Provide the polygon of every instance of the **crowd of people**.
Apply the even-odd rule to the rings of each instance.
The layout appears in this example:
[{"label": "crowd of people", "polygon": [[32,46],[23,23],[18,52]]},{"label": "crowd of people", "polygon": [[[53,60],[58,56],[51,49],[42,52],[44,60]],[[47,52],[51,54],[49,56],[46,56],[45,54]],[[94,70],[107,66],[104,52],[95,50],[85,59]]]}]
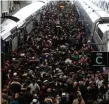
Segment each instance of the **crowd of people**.
[{"label": "crowd of people", "polygon": [[94,50],[91,45],[87,44],[87,40],[85,32],[84,24],[79,20],[79,16],[77,11],[75,5],[73,5],[69,2],[60,1],[60,2],[51,2],[46,8],[44,13],[42,13],[41,20],[35,24],[35,28],[27,37],[26,41],[23,45],[19,46],[19,49],[11,54],[11,60],[7,60],[2,71],[2,104],[109,104],[109,93],[106,79],[103,73],[99,71],[92,70],[90,64],[90,57],[91,51],[95,51]]}]

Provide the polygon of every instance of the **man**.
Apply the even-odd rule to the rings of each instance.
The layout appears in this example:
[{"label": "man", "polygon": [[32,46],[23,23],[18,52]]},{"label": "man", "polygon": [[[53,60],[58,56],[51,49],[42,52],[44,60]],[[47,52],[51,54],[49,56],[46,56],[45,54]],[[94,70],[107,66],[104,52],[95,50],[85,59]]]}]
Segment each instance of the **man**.
[{"label": "man", "polygon": [[30,91],[31,95],[33,92],[34,91],[40,91],[40,87],[39,86],[35,81],[35,80],[34,78],[28,87],[30,88]]},{"label": "man", "polygon": [[26,104],[30,104],[32,101],[32,97],[33,97],[31,93],[30,94],[30,89],[31,88],[27,87],[27,91],[25,92],[24,93],[24,97],[26,100]]},{"label": "man", "polygon": [[15,78],[10,85],[10,91],[11,89],[12,93],[16,94],[14,93],[20,93],[21,89],[21,85],[17,80],[16,78]]},{"label": "man", "polygon": [[77,96],[77,99],[74,99],[72,104],[85,104],[85,103],[81,95],[79,93]]}]

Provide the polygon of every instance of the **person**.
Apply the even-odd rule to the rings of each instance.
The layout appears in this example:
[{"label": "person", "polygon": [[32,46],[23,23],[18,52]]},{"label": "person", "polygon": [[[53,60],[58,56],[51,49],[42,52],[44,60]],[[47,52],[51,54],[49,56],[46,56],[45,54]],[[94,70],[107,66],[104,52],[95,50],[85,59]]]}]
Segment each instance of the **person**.
[{"label": "person", "polygon": [[23,94],[23,92],[20,92],[18,95],[18,96],[17,100],[19,104],[26,104],[26,100]]},{"label": "person", "polygon": [[69,103],[69,99],[66,93],[64,92],[62,92],[62,94],[60,104],[68,104]]},{"label": "person", "polygon": [[15,93],[13,99],[10,103],[11,104],[19,104],[18,101],[19,94],[17,93]]},{"label": "person", "polygon": [[39,86],[35,81],[34,78],[28,87],[30,88],[30,92],[32,95],[33,91],[38,90],[36,91],[40,91],[40,87]]},{"label": "person", "polygon": [[85,104],[85,102],[80,94],[78,94],[77,97],[77,99],[74,99],[72,104]]},{"label": "person", "polygon": [[29,104],[39,104],[41,103],[37,100],[39,99],[33,99],[31,103]]},{"label": "person", "polygon": [[10,91],[11,89],[12,93],[16,94],[14,93],[20,93],[21,89],[21,86],[20,81],[19,83],[17,78],[14,78],[12,82],[10,84]]},{"label": "person", "polygon": [[45,98],[44,102],[47,104],[52,104],[53,102],[52,98],[48,96],[49,97]]},{"label": "person", "polygon": [[26,100],[26,104],[30,104],[32,101],[33,96],[30,92],[30,88],[28,86],[27,89],[24,93],[24,97]]},{"label": "person", "polygon": [[2,104],[8,104],[8,101],[2,98],[1,101]]}]

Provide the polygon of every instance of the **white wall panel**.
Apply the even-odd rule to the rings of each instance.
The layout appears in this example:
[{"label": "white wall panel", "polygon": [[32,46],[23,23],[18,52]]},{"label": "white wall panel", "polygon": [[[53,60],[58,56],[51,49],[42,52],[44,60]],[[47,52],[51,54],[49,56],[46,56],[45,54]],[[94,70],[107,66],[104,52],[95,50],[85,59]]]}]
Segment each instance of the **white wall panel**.
[{"label": "white wall panel", "polygon": [[2,4],[1,5],[2,9],[2,13],[7,11],[8,13],[9,11],[9,2],[7,1],[2,0]]}]

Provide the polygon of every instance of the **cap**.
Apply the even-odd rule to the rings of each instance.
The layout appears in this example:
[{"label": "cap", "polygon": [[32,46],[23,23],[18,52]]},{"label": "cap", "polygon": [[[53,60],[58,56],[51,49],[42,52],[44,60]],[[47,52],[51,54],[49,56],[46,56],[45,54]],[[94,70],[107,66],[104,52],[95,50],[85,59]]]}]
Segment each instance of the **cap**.
[{"label": "cap", "polygon": [[35,103],[37,102],[37,99],[33,99],[32,102]]},{"label": "cap", "polygon": [[49,80],[45,80],[44,82],[43,80],[43,83],[47,83],[48,81]]},{"label": "cap", "polygon": [[23,53],[21,54],[19,55],[21,56],[25,56],[25,54]]},{"label": "cap", "polygon": [[59,69],[60,68],[56,68],[57,72]]},{"label": "cap", "polygon": [[13,76],[17,76],[17,75],[16,71],[14,74],[13,72]]},{"label": "cap", "polygon": [[15,59],[17,58],[12,58],[13,61],[17,60]]}]

